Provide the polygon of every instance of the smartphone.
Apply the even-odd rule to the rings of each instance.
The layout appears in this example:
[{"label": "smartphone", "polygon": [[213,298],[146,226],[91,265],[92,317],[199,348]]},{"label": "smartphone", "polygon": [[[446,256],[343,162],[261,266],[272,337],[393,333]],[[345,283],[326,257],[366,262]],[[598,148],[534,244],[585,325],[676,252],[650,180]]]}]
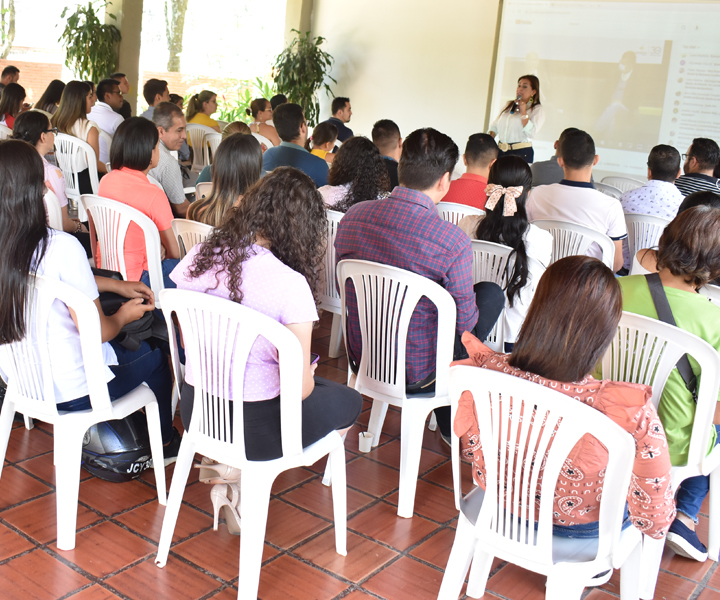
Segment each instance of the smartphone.
[{"label": "smartphone", "polygon": [[314,364],[318,363],[320,357],[319,354],[313,353],[311,351],[311,365]]}]

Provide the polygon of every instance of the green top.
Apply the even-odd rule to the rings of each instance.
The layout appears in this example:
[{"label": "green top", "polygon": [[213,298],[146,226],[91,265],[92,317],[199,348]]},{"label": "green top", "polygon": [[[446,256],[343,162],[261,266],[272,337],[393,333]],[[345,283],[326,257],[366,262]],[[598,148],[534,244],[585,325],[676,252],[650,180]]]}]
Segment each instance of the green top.
[{"label": "green top", "polygon": [[[674,466],[687,464],[690,441],[695,412],[695,403],[677,369],[673,369],[665,386],[658,409],[658,413],[664,428],[668,440],[671,462]],[[713,305],[705,296],[668,287],[664,287],[677,327],[696,335],[707,342],[720,351],[720,307]],[[659,319],[645,278],[641,275],[619,278],[623,296],[623,310],[651,318]],[[700,367],[693,357],[688,355],[692,369],[701,385]],[[715,427],[711,427],[710,451],[715,445],[717,436]]]}]

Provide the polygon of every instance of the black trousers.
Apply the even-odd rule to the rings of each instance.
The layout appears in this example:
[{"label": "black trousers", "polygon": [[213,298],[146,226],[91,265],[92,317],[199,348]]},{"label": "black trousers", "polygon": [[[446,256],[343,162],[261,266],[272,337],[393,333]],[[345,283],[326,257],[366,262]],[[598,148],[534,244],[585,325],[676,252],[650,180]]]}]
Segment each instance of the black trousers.
[{"label": "black trousers", "polygon": [[498,158],[505,156],[518,156],[524,159],[528,164],[532,164],[534,160],[534,151],[532,147],[518,149],[517,150],[499,151]]}]

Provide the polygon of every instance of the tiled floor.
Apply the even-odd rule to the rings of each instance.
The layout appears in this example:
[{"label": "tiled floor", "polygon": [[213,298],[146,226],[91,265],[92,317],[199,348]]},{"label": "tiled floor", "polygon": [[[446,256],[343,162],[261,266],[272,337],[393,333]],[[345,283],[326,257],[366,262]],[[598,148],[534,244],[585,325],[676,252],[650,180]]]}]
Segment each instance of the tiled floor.
[{"label": "tiled floor", "polygon": [[[166,568],[158,570],[153,561],[164,511],[157,503],[151,473],[126,484],[107,483],[82,472],[76,550],[60,553],[54,544],[56,528],[51,428],[40,423],[30,432],[19,425],[13,430],[0,483],[0,598],[22,600],[71,598],[75,600],[146,599],[202,599],[231,600],[237,597],[239,538],[228,534],[223,523],[218,532],[213,532],[209,488],[191,475]],[[287,472],[276,481],[271,499],[259,595],[264,600],[282,599],[419,600],[436,598],[453,539],[456,514],[453,505],[449,455],[438,434],[426,431],[414,517],[405,520],[396,516],[400,420],[398,412],[389,411],[380,446],[366,456],[357,453],[357,433],[366,427],[370,406],[368,402],[347,440],[348,520],[348,556],[338,556],[334,550],[330,491],[320,483],[323,463]],[[676,557],[666,550],[655,598],[720,600],[720,572],[712,561],[701,564]],[[517,600],[543,599],[544,578],[497,560],[484,597]],[[314,350],[322,355],[317,374],[340,382],[346,378],[346,359],[326,359],[330,319],[324,318],[315,336]],[[585,591],[588,600],[608,600],[619,597],[617,573],[603,589]],[[707,539],[707,518],[703,515],[701,538]]]}]

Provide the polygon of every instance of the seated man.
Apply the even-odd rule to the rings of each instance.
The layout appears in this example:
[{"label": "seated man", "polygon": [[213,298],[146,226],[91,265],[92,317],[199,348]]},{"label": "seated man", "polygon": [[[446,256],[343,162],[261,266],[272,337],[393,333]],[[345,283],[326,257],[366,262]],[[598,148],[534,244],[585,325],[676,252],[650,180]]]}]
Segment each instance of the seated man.
[{"label": "seated man", "polygon": [[[585,226],[605,234],[614,241],[615,251],[613,270],[617,271],[623,266],[622,240],[627,238],[627,229],[621,204],[616,200],[594,189],[591,180],[593,166],[597,164],[599,158],[595,153],[595,145],[591,136],[584,131],[576,130],[564,134],[560,138],[558,164],[563,168],[564,178],[558,183],[540,186],[532,189],[527,202],[527,217],[530,222],[543,219],[567,221]],[[593,243],[588,250],[587,255],[597,258],[602,258],[602,253],[597,244]]]},{"label": "seated man", "polygon": [[338,141],[343,142],[354,135],[352,130],[344,124],[351,120],[352,112],[350,99],[346,97],[338,97],[333,99],[331,106],[331,111],[332,115],[327,121],[336,126],[338,133]]},{"label": "seated man", "polygon": [[7,65],[2,71],[0,75],[0,95],[7,84],[12,83],[16,83],[19,81],[20,71],[17,67],[11,65]]},{"label": "seated man", "polygon": [[[95,122],[103,132],[112,138],[119,125],[124,121],[123,117],[115,111],[122,106],[123,98],[123,94],[120,90],[119,82],[113,79],[103,79],[97,86],[97,101],[87,116],[88,120]],[[109,149],[108,144],[102,135],[100,136],[99,143],[100,154],[99,158],[100,162],[105,163],[109,162]]]},{"label": "seated man", "polygon": [[169,102],[170,98],[167,81],[151,78],[143,85],[143,96],[148,104],[149,108],[140,115],[148,120],[152,120],[155,107],[161,102]]},{"label": "seated man", "polygon": [[[416,130],[405,139],[399,165],[400,186],[395,188],[388,198],[358,203],[351,207],[339,223],[335,244],[337,261],[348,259],[367,260],[411,271],[443,286],[454,297],[457,307],[455,358],[466,357],[459,336],[466,331],[471,331],[480,339],[485,339],[504,307],[504,295],[500,287],[491,282],[482,282],[473,286],[472,277],[473,258],[470,239],[456,226],[440,218],[435,207],[446,194],[450,184],[450,177],[458,158],[458,148],[449,137],[433,129]],[[408,394],[430,392],[434,389],[437,328],[437,310],[430,301],[423,297],[414,311],[409,329],[406,354],[406,378]],[[362,348],[355,295],[350,293],[347,302],[349,313],[347,347],[352,367],[359,365]],[[446,441],[450,439],[450,407],[435,410],[441,433]]]},{"label": "seated man", "polygon": [[392,121],[388,119],[382,119],[375,123],[372,130],[372,141],[378,148],[383,156],[383,159],[389,175],[392,189],[399,185],[398,174],[398,164],[402,149],[402,138],[398,126]]},{"label": "seated man", "polygon": [[546,161],[535,162],[530,165],[532,173],[532,187],[536,187],[542,185],[547,185],[560,182],[564,177],[563,169],[558,163],[557,159],[559,155],[559,145],[564,135],[579,129],[572,127],[564,130],[554,144],[556,154]]},{"label": "seated man", "polygon": [[320,187],[327,184],[328,164],[325,160],[312,154],[304,148],[307,140],[308,130],[302,107],[293,103],[280,104],[273,112],[273,121],[278,135],[282,141],[279,146],[268,149],[263,155],[263,171],[270,171],[280,166],[288,166],[296,168],[304,172]]},{"label": "seated man", "polygon": [[695,138],[692,144],[688,149],[683,167],[684,174],[674,182],[677,187],[684,196],[697,191],[711,191],[720,194],[720,180],[714,176],[714,170],[720,163],[720,149],[714,140],[706,138]]},{"label": "seated man", "polygon": [[161,102],[155,108],[153,115],[153,121],[157,127],[159,135],[159,161],[157,166],[149,171],[148,175],[157,180],[162,186],[170,202],[175,216],[185,218],[189,204],[183,190],[183,178],[179,162],[170,152],[179,150],[186,138],[186,121],[182,110],[176,105],[170,102]]},{"label": "seated man", "polygon": [[451,182],[449,190],[443,201],[461,204],[484,210],[487,197],[485,191],[488,181],[488,176],[490,168],[497,158],[499,150],[494,138],[488,134],[478,133],[469,137],[463,157],[463,161],[467,169],[466,173],[462,174],[460,178]]},{"label": "seated man", "polygon": [[[122,94],[125,95],[129,93],[130,89],[130,85],[125,73],[118,72],[111,75],[110,78],[118,81]],[[131,104],[123,98],[123,102],[121,108],[115,111],[125,119],[129,118],[132,114]]]}]

